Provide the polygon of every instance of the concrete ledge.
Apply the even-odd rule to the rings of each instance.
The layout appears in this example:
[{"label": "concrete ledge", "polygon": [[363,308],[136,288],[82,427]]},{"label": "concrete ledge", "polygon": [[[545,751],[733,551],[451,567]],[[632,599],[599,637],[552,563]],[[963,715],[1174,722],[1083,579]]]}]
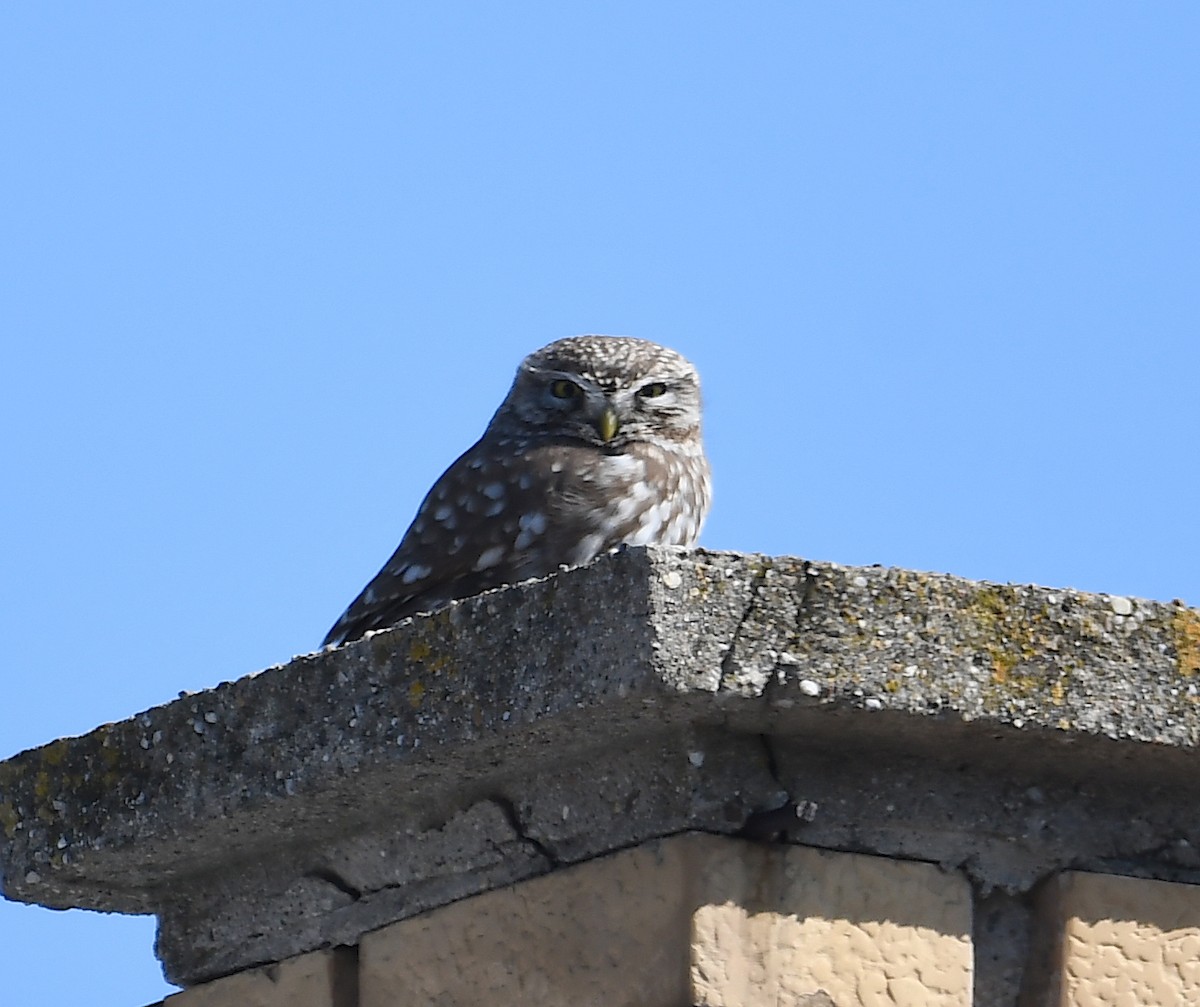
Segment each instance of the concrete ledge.
[{"label": "concrete ledge", "polygon": [[784,558],[636,548],[542,581],[477,597],[335,651],[315,654],[0,763],[0,865],[7,897],[41,904],[160,914],[159,950],[170,978],[188,984],[339,943],[417,912],[658,836],[698,829],[962,865],[980,890],[1022,891],[1063,865],[1183,881],[1200,881],[1197,744],[1200,740],[1200,614],[1183,606],[876,568],[848,568]]}]

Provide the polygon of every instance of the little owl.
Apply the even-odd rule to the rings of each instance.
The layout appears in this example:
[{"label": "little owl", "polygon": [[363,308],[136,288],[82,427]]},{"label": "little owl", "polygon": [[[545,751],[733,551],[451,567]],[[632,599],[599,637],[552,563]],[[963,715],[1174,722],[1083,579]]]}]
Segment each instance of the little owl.
[{"label": "little owl", "polygon": [[479,441],[450,466],[428,493],[394,554],[330,630],[323,644],[341,644],[395,624],[403,618],[485,590],[552,573],[562,565],[583,564],[616,546],[654,544],[694,545],[710,505],[710,472],[701,441],[699,380],[695,368],[678,353],[650,342],[631,338],[589,335],[562,339],[534,352],[521,363],[512,387]]}]

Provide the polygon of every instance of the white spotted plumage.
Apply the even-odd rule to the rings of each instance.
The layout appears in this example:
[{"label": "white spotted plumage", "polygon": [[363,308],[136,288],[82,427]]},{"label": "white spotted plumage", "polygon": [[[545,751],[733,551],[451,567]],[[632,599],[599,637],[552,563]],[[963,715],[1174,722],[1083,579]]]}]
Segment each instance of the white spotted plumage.
[{"label": "white spotted plumage", "polygon": [[394,555],[331,629],[324,643],[337,644],[392,625],[403,618],[500,585],[552,573],[564,564],[584,564],[605,550],[621,545],[670,544],[691,546],[699,536],[711,499],[710,474],[701,439],[699,379],[693,366],[676,352],[647,341],[623,337],[583,336],[559,340],[526,357],[518,369],[514,383],[480,440],[448,469],[429,492]]}]

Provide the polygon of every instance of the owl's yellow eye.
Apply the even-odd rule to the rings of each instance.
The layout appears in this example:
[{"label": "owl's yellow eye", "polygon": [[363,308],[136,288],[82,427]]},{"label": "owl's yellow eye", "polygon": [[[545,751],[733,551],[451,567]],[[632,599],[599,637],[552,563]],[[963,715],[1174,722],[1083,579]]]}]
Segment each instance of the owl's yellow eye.
[{"label": "owl's yellow eye", "polygon": [[572,381],[565,379],[557,379],[550,384],[549,388],[552,396],[559,399],[568,400],[576,398],[580,396],[582,392],[581,388]]},{"label": "owl's yellow eye", "polygon": [[655,398],[660,397],[666,393],[667,389],[667,384],[660,382],[653,382],[641,387],[638,391],[638,395],[644,398]]}]

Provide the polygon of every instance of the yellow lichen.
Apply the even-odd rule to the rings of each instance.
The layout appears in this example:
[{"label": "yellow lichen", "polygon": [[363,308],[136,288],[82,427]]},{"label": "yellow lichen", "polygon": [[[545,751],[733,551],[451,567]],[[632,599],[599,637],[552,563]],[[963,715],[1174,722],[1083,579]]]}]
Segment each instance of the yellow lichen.
[{"label": "yellow lichen", "polygon": [[1012,672],[1021,659],[1013,645],[1018,644],[1017,637],[1027,636],[1027,632],[1013,621],[1010,615],[1010,608],[1016,597],[1006,598],[999,587],[986,587],[978,590],[969,609],[979,627],[983,651],[988,654],[992,667],[992,679],[998,684],[1006,684]]},{"label": "yellow lichen", "polygon": [[419,682],[412,682],[408,689],[408,695],[409,703],[415,708],[420,705],[426,690],[424,685]]},{"label": "yellow lichen", "polygon": [[995,690],[989,699],[1004,704],[1007,698],[1030,697],[1048,689],[1050,702],[1061,705],[1065,699],[1067,684],[1063,679],[1051,683],[1038,665],[1043,664],[1048,641],[1044,626],[1051,616],[1045,605],[1032,611],[1024,605],[1018,591],[1011,587],[988,586],[977,589],[965,608],[974,623],[974,645],[988,657],[991,668],[991,680]]},{"label": "yellow lichen", "polygon": [[1178,659],[1178,669],[1180,674],[1187,677],[1195,676],[1200,670],[1200,611],[1195,609],[1180,607],[1172,618],[1172,627]]},{"label": "yellow lichen", "polygon": [[1017,664],[1017,658],[1011,653],[1005,651],[998,647],[989,645],[986,649],[992,664],[992,679],[998,683],[1007,683],[1010,673]]}]

